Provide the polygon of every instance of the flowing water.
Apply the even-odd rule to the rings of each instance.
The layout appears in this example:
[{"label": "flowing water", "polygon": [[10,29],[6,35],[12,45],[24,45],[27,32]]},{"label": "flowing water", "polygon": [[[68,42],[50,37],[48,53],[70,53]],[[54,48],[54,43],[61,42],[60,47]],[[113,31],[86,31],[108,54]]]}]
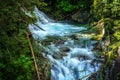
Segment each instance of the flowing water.
[{"label": "flowing water", "polygon": [[101,65],[101,64],[96,61],[95,62],[96,57],[95,55],[99,53],[97,52],[93,49],[95,44],[98,41],[91,41],[89,36],[87,36],[81,32],[87,30],[87,28],[83,26],[78,26],[66,23],[65,21],[64,23],[56,22],[49,18],[42,12],[35,8],[34,13],[38,19],[38,20],[35,24],[31,24],[29,25],[29,29],[33,36],[35,40],[39,42],[38,45],[39,43],[41,53],[51,62],[51,80],[87,80],[88,77],[97,71],[98,71]]}]

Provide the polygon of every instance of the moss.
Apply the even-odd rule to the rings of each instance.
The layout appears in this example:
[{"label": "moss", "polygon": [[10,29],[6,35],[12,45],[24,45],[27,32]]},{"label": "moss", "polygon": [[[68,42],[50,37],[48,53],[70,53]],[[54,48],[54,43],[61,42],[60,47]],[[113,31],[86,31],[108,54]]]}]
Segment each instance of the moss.
[{"label": "moss", "polygon": [[116,59],[117,55],[117,50],[120,45],[120,23],[119,19],[120,15],[119,12],[120,14],[120,4],[119,6],[120,0],[94,0],[93,7],[91,9],[91,14],[92,14],[94,19],[93,22],[98,21],[102,19],[103,19],[104,26],[105,30],[105,33],[104,38],[100,39],[103,41],[106,41],[106,38],[109,37],[110,39],[110,44],[107,46],[106,47],[103,51],[102,53],[105,58],[106,61],[104,65],[105,66],[101,74],[102,75],[102,79],[103,78],[107,77],[109,80],[110,78],[108,78],[106,73],[105,74],[106,69],[109,69],[113,67],[108,68],[108,66],[111,66],[112,65],[114,60]]},{"label": "moss", "polygon": [[115,20],[114,22],[114,26],[118,26],[119,28],[120,24],[120,20]]},{"label": "moss", "polygon": [[117,80],[120,80],[120,72],[118,73],[117,74]]},{"label": "moss", "polygon": [[119,42],[120,39],[120,31],[116,31],[113,35]]}]

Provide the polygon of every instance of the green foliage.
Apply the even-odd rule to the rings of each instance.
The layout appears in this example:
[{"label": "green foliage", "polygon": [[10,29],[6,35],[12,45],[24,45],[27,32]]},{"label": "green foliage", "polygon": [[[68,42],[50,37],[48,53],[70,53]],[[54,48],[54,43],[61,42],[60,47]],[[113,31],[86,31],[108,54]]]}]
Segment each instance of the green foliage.
[{"label": "green foliage", "polygon": [[57,19],[61,19],[59,20],[66,18],[64,19],[71,17],[69,16],[78,11],[82,11],[86,10],[89,11],[90,9],[91,4],[92,6],[92,0],[46,0],[44,1],[48,4],[46,8],[47,9],[43,9],[45,10],[51,14],[54,14],[52,16],[56,18],[57,16]]},{"label": "green foliage", "polygon": [[[104,26],[106,33],[105,35],[112,37],[114,37],[118,40],[119,40],[119,35],[120,27],[120,23],[119,19],[120,15],[120,4],[119,6],[120,0],[94,0],[92,9],[91,10],[91,14],[93,14],[94,20],[98,20],[97,21],[101,19],[105,20],[104,21]],[[112,39],[113,42],[113,38]]]},{"label": "green foliage", "polygon": [[27,10],[33,10],[35,3],[38,6],[45,6],[46,4],[41,5],[43,4],[41,3],[45,3],[40,0],[34,0],[36,1],[30,0],[1,0],[0,3],[1,7],[0,5],[0,80],[33,80],[35,76],[33,60],[31,54],[26,36],[26,30],[29,23],[32,23],[36,21],[36,19],[31,18],[25,15],[26,14],[22,11],[22,7],[23,8]]},{"label": "green foliage", "polygon": [[117,80],[120,80],[120,71],[117,75]]},{"label": "green foliage", "polygon": [[62,9],[64,12],[68,12],[81,8],[86,7],[86,3],[84,1],[80,2],[82,1],[76,1],[79,3],[76,4],[70,3],[70,0],[65,0],[67,1],[61,0],[60,1],[58,0],[58,4],[57,7],[58,9]]},{"label": "green foliage", "polygon": [[[34,75],[33,72],[34,70],[33,65],[30,64],[33,64],[32,60],[24,54],[21,54],[19,58],[13,60],[12,66],[13,64],[15,68],[19,70],[20,67],[22,69],[19,71],[14,72],[17,73],[18,76],[16,78],[17,80],[21,80],[25,79],[32,80],[33,79],[32,76]],[[23,75],[24,73],[24,77]]]},{"label": "green foliage", "polygon": [[67,1],[62,0],[58,1],[60,0],[57,0],[58,3],[57,8],[60,9],[65,12],[70,12],[76,10],[76,9],[85,8],[87,7],[86,1],[77,1],[65,0]]},{"label": "green foliage", "polygon": [[69,12],[67,11],[72,11],[75,7],[75,6],[71,4],[67,1],[62,1],[58,4],[59,5],[57,6],[59,10],[60,8],[64,10],[62,11]]},{"label": "green foliage", "polygon": [[[61,14],[65,14],[68,15],[78,10],[89,10],[91,6],[91,12],[91,13],[93,16],[94,20],[98,21],[102,19],[103,20],[106,33],[105,35],[111,36],[110,37],[112,42],[108,48],[108,53],[107,51],[108,58],[108,62],[109,62],[116,56],[115,52],[116,53],[118,46],[120,46],[120,42],[119,44],[120,38],[120,19],[119,21],[120,13],[120,4],[119,6],[120,0],[46,0],[47,4],[41,0],[1,0],[0,3],[1,7],[0,5],[0,80],[33,80],[34,78],[34,70],[33,61],[31,55],[31,54],[25,32],[26,32],[27,25],[36,21],[36,18],[31,18],[25,15],[23,11],[22,12],[22,8],[31,12],[36,4],[39,9],[40,9],[48,11],[52,11],[54,14],[54,11],[57,15]],[[45,60],[41,58],[40,61],[38,58],[38,60],[40,63],[39,67],[40,66],[44,67],[47,66],[43,64],[41,60]],[[47,74],[51,74],[48,72],[43,76],[47,76]],[[39,69],[42,70],[40,71],[45,73],[46,72],[42,71],[44,69]],[[92,7],[91,5],[93,3]],[[103,79],[102,77],[101,80]]]},{"label": "green foliage", "polygon": [[120,32],[118,31],[114,33],[114,36],[119,42],[120,38]]},{"label": "green foliage", "polygon": [[118,0],[114,0],[108,1],[110,0],[106,1],[108,0],[94,0],[94,3],[92,9],[93,7],[92,11],[93,9],[94,16],[96,19],[105,18],[112,18],[116,19],[120,16],[119,11],[120,13],[120,6],[119,5],[120,1]]},{"label": "green foliage", "polygon": [[94,20],[92,21],[98,21],[102,19],[103,19],[105,31],[105,34],[104,38],[105,40],[108,36],[110,39],[110,43],[103,52],[105,54],[103,54],[105,57],[106,58],[105,67],[103,70],[102,75],[103,73],[103,78],[102,76],[103,80],[105,76],[106,78],[109,74],[108,72],[108,74],[104,71],[109,68],[108,67],[108,65],[111,69],[112,68],[111,65],[113,64],[113,60],[115,60],[118,54],[117,53],[118,48],[120,45],[120,22],[119,18],[120,20],[120,4],[119,6],[120,0],[94,0],[93,3],[92,7],[91,8],[91,13],[93,17]]}]

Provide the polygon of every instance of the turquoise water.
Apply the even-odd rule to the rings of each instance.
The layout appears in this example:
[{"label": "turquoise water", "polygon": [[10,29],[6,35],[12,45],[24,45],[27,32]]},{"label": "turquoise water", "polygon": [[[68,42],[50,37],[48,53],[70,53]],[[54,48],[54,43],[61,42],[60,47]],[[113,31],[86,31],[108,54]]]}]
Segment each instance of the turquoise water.
[{"label": "turquoise water", "polygon": [[[44,50],[39,51],[51,62],[51,80],[87,80],[91,74],[99,70],[101,64],[93,60],[95,60],[96,59],[95,54],[97,54],[98,53],[93,50],[94,46],[94,44],[98,41],[91,41],[90,38],[81,33],[83,31],[88,29],[84,26],[79,25],[71,24],[64,22],[56,22],[48,17],[42,12],[35,8],[34,12],[36,16],[38,19],[38,20],[35,24],[37,25],[31,24],[29,24],[29,27],[28,27],[31,33],[35,40],[40,42],[41,43],[38,43],[40,48]],[[45,45],[41,42],[47,40],[49,41],[48,44],[49,43],[48,45],[46,41],[46,45]],[[50,41],[50,38],[51,36],[53,41]]]}]

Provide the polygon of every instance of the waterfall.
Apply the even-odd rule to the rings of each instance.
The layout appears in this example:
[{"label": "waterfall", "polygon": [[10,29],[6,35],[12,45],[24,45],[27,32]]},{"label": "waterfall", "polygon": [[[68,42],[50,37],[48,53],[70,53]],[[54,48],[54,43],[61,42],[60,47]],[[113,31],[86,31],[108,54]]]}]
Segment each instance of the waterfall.
[{"label": "waterfall", "polygon": [[[37,25],[29,24],[29,27],[28,27],[31,33],[35,40],[41,42],[37,44],[39,44],[41,49],[43,49],[41,52],[44,56],[45,57],[50,60],[51,64],[51,80],[87,80],[88,77],[93,73],[99,70],[101,64],[95,61],[92,60],[96,59],[95,53],[96,55],[97,53],[97,52],[93,50],[94,44],[98,41],[91,41],[89,37],[85,36],[77,36],[78,34],[81,35],[85,35],[81,32],[88,29],[87,28],[83,26],[78,26],[66,23],[62,23],[56,22],[48,17],[41,11],[38,10],[35,6],[34,13],[38,19],[39,20],[35,23]],[[38,27],[39,26],[43,29],[38,28]]]}]

